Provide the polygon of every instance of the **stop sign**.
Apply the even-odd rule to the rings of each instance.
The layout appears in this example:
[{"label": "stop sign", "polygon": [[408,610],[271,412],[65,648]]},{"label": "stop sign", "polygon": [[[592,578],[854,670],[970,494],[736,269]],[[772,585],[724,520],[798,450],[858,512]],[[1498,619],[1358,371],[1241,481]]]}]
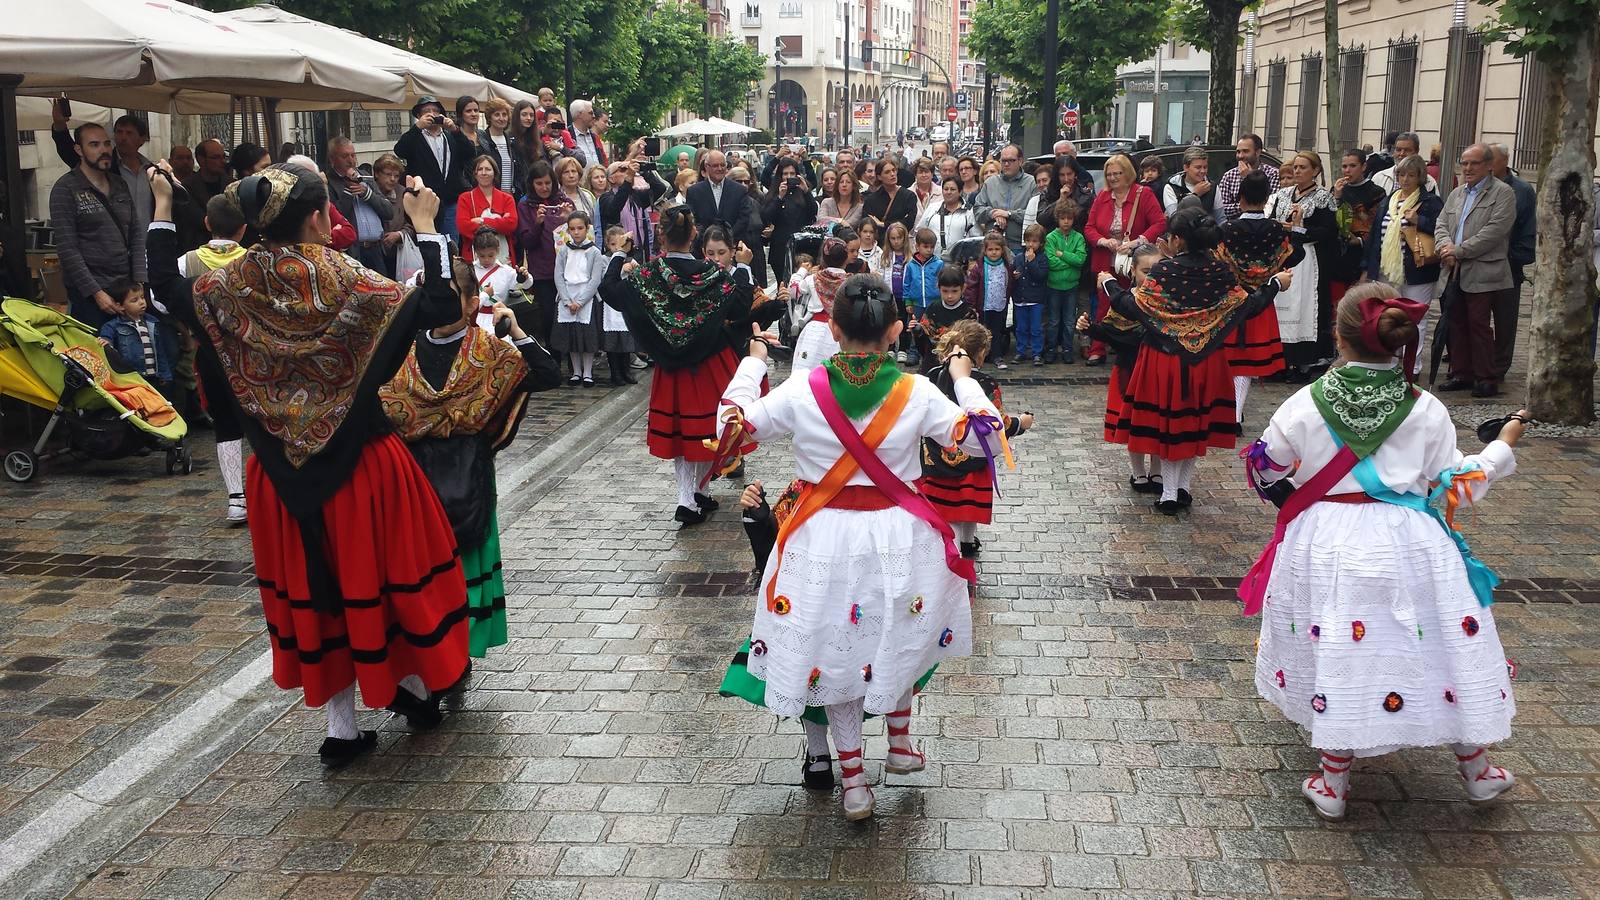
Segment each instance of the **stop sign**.
[{"label": "stop sign", "polygon": [[953,122],[957,120],[958,116],[958,109],[954,106],[947,107],[946,115],[947,121]]},{"label": "stop sign", "polygon": [[1064,112],[1062,118],[1063,126],[1073,128],[1077,127],[1079,123],[1079,113],[1078,109],[1069,107]]}]

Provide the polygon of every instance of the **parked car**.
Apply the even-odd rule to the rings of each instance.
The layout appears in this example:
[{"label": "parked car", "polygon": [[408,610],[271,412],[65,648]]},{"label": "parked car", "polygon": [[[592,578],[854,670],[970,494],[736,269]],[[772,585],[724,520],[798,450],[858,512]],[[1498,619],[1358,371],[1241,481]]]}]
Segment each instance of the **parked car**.
[{"label": "parked car", "polygon": [[[1104,189],[1103,168],[1106,160],[1117,153],[1129,154],[1136,166],[1143,157],[1154,155],[1162,161],[1165,177],[1169,178],[1181,168],[1184,153],[1189,149],[1189,145],[1172,145],[1161,147],[1135,154],[1126,150],[1084,152],[1082,143],[1075,142],[1080,149],[1077,159],[1082,166],[1090,171],[1094,179],[1096,190]],[[1203,145],[1208,154],[1208,178],[1214,183],[1219,182],[1223,174],[1237,165],[1236,148],[1232,145]],[[1280,159],[1264,150],[1260,156],[1264,162],[1275,167],[1281,167]],[[1047,162],[1054,158],[1047,154],[1031,158],[1036,162]]]}]

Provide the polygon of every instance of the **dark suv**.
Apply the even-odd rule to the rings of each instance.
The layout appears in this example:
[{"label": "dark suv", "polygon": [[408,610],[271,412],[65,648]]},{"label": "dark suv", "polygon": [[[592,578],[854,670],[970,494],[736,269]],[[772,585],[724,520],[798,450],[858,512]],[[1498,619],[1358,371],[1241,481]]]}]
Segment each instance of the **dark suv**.
[{"label": "dark suv", "polygon": [[[1152,155],[1161,160],[1164,171],[1163,180],[1169,179],[1182,168],[1184,153],[1190,149],[1189,145],[1169,145],[1137,153],[1129,151],[1124,154],[1132,159],[1136,168],[1142,159]],[[1214,183],[1219,182],[1223,174],[1237,166],[1236,149],[1233,145],[1203,145],[1208,154],[1208,179]],[[1077,159],[1080,164],[1091,172],[1095,181],[1096,190],[1104,190],[1103,166],[1113,153],[1100,151],[1090,152],[1079,152]],[[1260,155],[1263,162],[1277,168],[1281,165],[1280,159],[1264,151]],[[1037,162],[1053,161],[1053,156],[1041,155],[1031,158]]]}]

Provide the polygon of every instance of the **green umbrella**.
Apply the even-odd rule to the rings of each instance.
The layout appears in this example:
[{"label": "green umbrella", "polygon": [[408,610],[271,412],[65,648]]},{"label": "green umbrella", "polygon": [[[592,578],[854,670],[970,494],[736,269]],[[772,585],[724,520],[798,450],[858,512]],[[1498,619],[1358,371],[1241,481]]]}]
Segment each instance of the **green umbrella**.
[{"label": "green umbrella", "polygon": [[[698,151],[696,147],[686,144],[679,144],[664,151],[658,158],[658,170],[665,176],[669,176],[677,170],[677,157],[680,152],[686,152],[692,161]],[[668,180],[670,185],[670,176]]]}]

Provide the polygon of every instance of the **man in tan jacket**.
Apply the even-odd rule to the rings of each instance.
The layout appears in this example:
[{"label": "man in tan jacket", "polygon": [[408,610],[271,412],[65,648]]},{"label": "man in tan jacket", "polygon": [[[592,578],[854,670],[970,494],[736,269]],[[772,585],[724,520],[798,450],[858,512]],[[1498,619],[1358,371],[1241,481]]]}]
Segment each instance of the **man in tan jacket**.
[{"label": "man in tan jacket", "polygon": [[1436,245],[1442,263],[1441,296],[1453,280],[1456,290],[1447,307],[1451,372],[1449,380],[1438,387],[1443,391],[1470,389],[1474,397],[1491,397],[1499,394],[1499,377],[1496,371],[1492,311],[1504,292],[1514,289],[1508,254],[1510,234],[1517,214],[1514,190],[1491,175],[1492,152],[1486,144],[1476,142],[1461,151],[1462,184],[1449,194],[1435,228]]}]

